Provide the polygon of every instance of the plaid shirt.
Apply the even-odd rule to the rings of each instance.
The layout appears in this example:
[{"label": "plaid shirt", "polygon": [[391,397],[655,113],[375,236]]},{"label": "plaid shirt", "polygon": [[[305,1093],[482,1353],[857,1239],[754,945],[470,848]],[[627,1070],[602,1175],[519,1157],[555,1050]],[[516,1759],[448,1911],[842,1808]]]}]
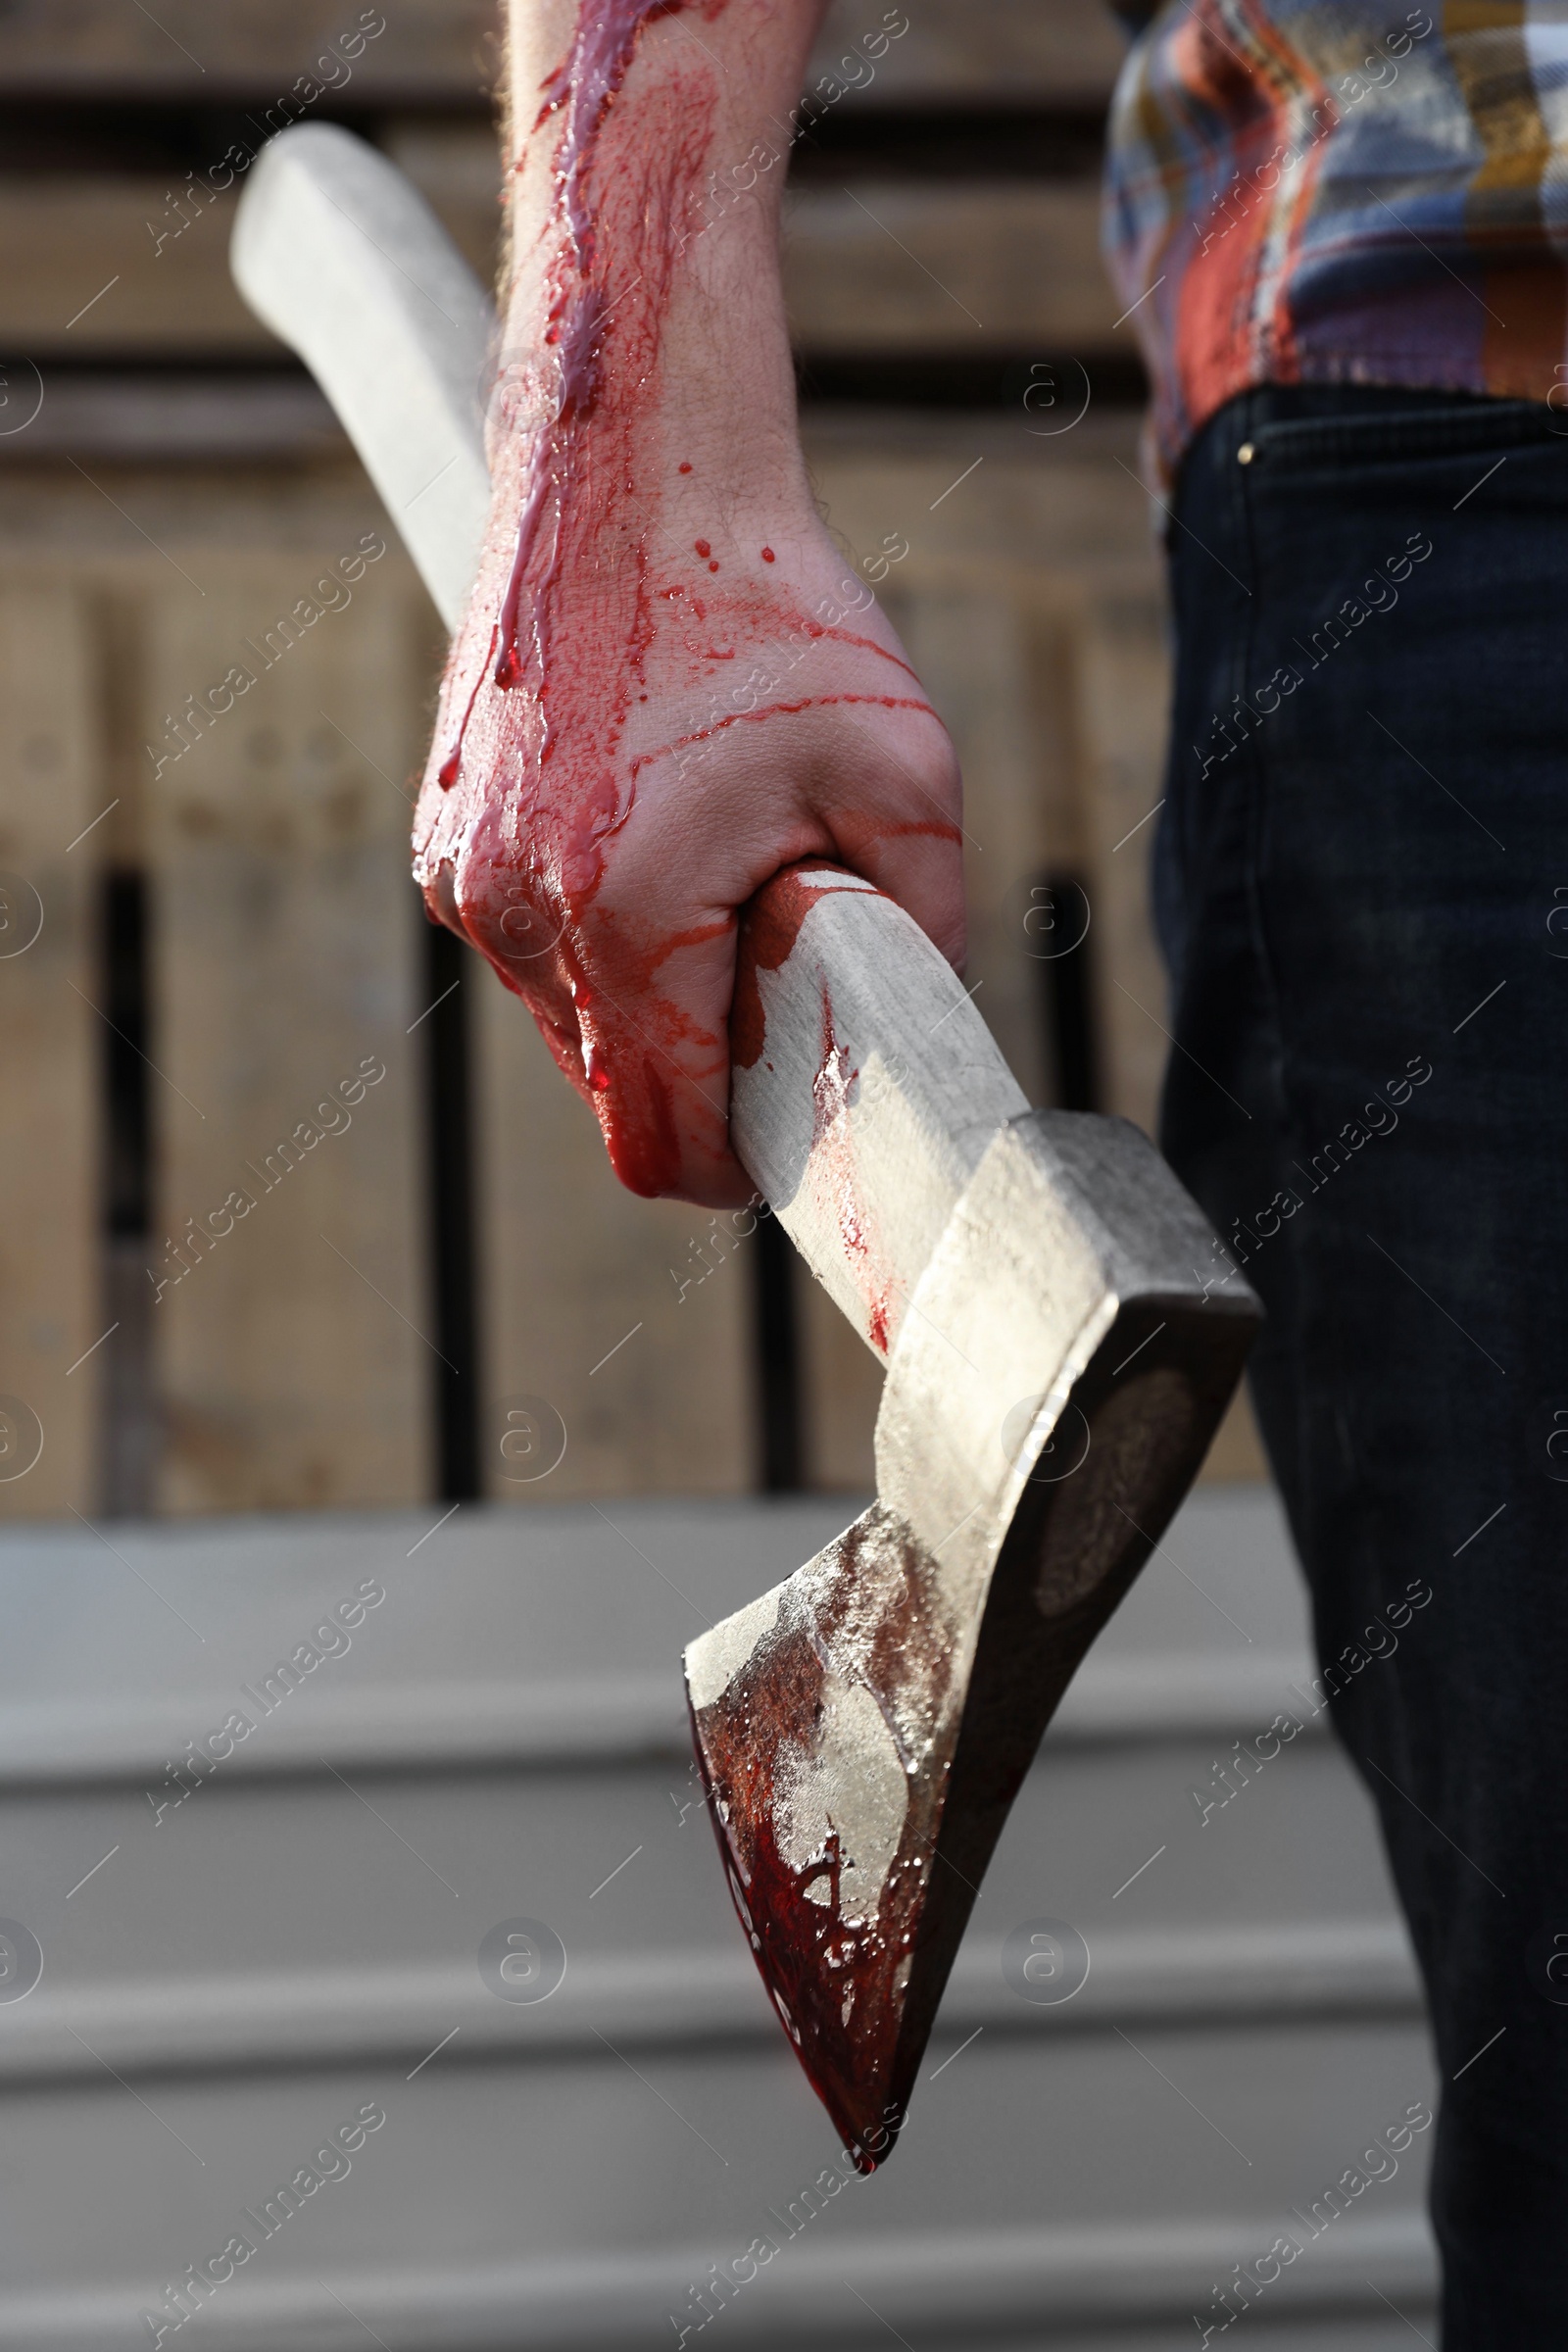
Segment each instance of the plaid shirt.
[{"label": "plaid shirt", "polygon": [[1138,32],[1113,98],[1103,229],[1109,269],[1140,335],[1154,388],[1152,423],[1160,470],[1169,476],[1190,437],[1225,400],[1263,381],[1387,383],[1568,401],[1568,0],[1431,0],[1431,10],[1394,0],[1127,0],[1117,10]]}]

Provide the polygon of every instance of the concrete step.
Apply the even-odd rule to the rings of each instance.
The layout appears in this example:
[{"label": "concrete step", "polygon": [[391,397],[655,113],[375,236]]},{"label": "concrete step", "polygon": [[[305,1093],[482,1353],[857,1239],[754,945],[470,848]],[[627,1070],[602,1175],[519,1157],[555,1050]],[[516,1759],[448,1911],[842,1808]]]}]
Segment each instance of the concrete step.
[{"label": "concrete step", "polygon": [[[1364,2153],[1434,2094],[1413,1972],[1364,1798],[1325,1730],[1287,1544],[1270,1497],[1210,1493],[1189,1506],[1087,1666],[1021,1794],[975,1911],[897,2161],[868,2183],[845,2180],[830,2130],[784,2047],[737,1933],[687,1761],[677,1663],[683,1639],[808,1557],[849,1513],[818,1503],[502,1514],[9,1534],[0,1542],[0,1593],[12,1628],[0,1775],[5,1914],[37,1938],[44,1974],[24,1999],[0,2002],[0,2062],[10,2112],[0,2344],[8,2352],[183,2340],[170,2287],[239,2234],[254,2249],[230,2278],[184,2294],[202,2337],[226,2348],[330,2348],[375,2336],[392,2352],[676,2341],[858,2347],[898,2333],[920,2352],[1039,2345],[1146,2352],[1221,2326],[1225,2278],[1286,2236],[1301,2250],[1250,2295],[1247,2328],[1259,2347],[1383,2346],[1432,2327],[1432,2257],[1420,2207],[1429,2130],[1385,2155]],[[564,1951],[564,1975],[546,2000],[498,1999],[479,1967],[485,1936],[516,1919],[543,1923]],[[1082,1938],[1089,1973],[1065,2001],[1027,1998],[1007,1939],[1048,1920]],[[350,2153],[316,2155],[364,2109],[386,2118]],[[237,1711],[252,1729],[217,1761],[211,1735]]]}]

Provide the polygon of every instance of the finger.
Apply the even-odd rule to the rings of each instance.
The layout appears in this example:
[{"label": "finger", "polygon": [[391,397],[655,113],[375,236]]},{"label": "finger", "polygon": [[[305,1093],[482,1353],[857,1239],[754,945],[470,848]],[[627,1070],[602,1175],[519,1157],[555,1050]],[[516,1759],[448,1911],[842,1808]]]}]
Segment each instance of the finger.
[{"label": "finger", "polygon": [[442,924],[466,941],[469,936],[458,905],[455,868],[450,861],[443,861],[420,879],[427,915],[434,921]]},{"label": "finger", "polygon": [[630,1042],[617,1054],[615,1074],[608,1090],[591,1096],[613,1170],[624,1187],[646,1198],[677,1199],[715,1208],[740,1206],[755,1196],[756,1185],[729,1146],[727,1120],[694,1092],[690,1075]]},{"label": "finger", "polygon": [[883,729],[874,740],[858,728],[864,762],[848,778],[840,766],[833,791],[817,802],[841,858],[902,906],[958,971],[963,968],[966,939],[960,772],[950,743],[933,719],[917,734],[911,729],[896,749]]},{"label": "finger", "polygon": [[919,820],[901,825],[869,825],[855,812],[847,813],[836,833],[843,860],[903,906],[957,972],[964,969],[966,945],[966,911],[960,835],[956,827]]},{"label": "finger", "polygon": [[590,1087],[612,1165],[621,1182],[645,1197],[680,1198],[712,1207],[740,1206],[756,1189],[731,1148],[728,1129],[729,1057],[727,1016],[733,981],[734,930],[727,925],[721,934],[674,951],[661,966],[661,990],[637,992],[612,957],[602,971],[590,1013],[585,1020]]},{"label": "finger", "polygon": [[484,854],[469,854],[455,876],[443,866],[440,878],[449,882],[456,928],[475,948],[509,991],[523,1000],[559,1068],[584,1099],[593,1102],[578,1007],[564,954],[565,923],[514,872],[500,867]]},{"label": "finger", "polygon": [[558,1068],[587,1103],[597,1111],[597,1101],[588,1084],[580,1039],[575,1030],[569,1032],[543,1007],[524,997],[524,1002]]}]

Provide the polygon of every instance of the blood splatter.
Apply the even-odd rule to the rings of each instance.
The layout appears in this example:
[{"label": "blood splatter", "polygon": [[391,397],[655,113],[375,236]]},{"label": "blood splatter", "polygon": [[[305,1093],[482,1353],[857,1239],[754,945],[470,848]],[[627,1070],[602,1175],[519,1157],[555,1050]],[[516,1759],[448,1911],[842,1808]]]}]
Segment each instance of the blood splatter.
[{"label": "blood splatter", "polygon": [[747,910],[740,926],[735,984],[730,1019],[731,1059],[737,1067],[750,1068],[761,1058],[765,1042],[765,1020],[758,980],[759,971],[778,971],[793,952],[807,914],[820,899],[837,891],[865,889],[858,877],[817,860],[781,871]]},{"label": "blood splatter", "polygon": [[813,1195],[831,1202],[847,1266],[859,1288],[868,1337],[881,1354],[888,1354],[891,1315],[901,1287],[877,1241],[874,1208],[864,1190],[848,1121],[860,1074],[837,1037],[831,995],[822,987],[820,1058],[812,1086],[813,1129],[807,1180]]},{"label": "blood splatter", "polygon": [[[478,693],[484,681],[485,668],[481,667],[468,700],[454,748],[438,769],[438,780],[443,790],[450,790],[457,782],[460,774],[464,740]],[[499,625],[492,631],[489,651],[486,657],[486,665],[494,649],[499,630]]]},{"label": "blood splatter", "polygon": [[[944,1890],[931,1872],[947,1788],[947,1773],[920,1770],[932,1736],[958,1695],[957,1647],[935,1565],[889,1515],[875,1510],[850,1528],[812,1566],[808,1591],[787,1585],[776,1623],[717,1697],[693,1713],[694,1742],[730,1892],[762,1979],[804,2069],[862,2174],[886,2160],[900,2127],[929,2022],[924,1997],[906,2001],[925,1916]],[[809,1790],[836,1687],[868,1692],[905,1787],[902,1827],[886,1841],[893,1851],[879,1886],[867,1888],[866,1854],[850,1851],[829,1792],[816,1840],[800,1858],[800,1790]]]},{"label": "blood splatter", "polygon": [[[879,1352],[887,1355],[902,1288],[878,1239],[874,1206],[864,1195],[848,1123],[861,1073],[837,1036],[831,995],[824,982],[821,991],[819,1060],[812,1084],[813,1124],[806,1181],[815,1199],[829,1205],[839,1229],[845,1262],[859,1291],[867,1335]],[[794,952],[806,917],[821,898],[849,891],[871,896],[855,877],[830,865],[806,863],[777,876],[747,912],[741,927],[730,1027],[732,1064],[738,1068],[752,1068],[762,1058],[766,1039],[760,972],[779,970]]]}]

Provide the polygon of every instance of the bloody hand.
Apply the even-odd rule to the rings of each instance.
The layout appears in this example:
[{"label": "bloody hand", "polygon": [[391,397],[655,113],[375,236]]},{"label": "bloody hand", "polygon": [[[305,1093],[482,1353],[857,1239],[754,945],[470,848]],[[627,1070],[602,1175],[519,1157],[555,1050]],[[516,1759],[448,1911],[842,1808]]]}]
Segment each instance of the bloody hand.
[{"label": "bloody hand", "polygon": [[[514,278],[491,430],[493,501],[479,577],[450,659],[416,823],[416,871],[432,911],[472,941],[531,1009],[561,1067],[596,1109],[617,1176],[634,1191],[728,1206],[753,1191],[727,1142],[728,1023],[738,908],[781,866],[806,856],[833,856],[895,896],[956,962],[963,947],[957,771],[950,744],[870,592],[838,554],[815,513],[799,455],[775,245],[784,140],[760,107],[797,84],[815,0],[582,1],[568,50],[524,110],[523,72],[514,91],[524,146],[513,175]],[[720,164],[735,150],[756,185],[716,202]],[[560,0],[514,0],[560,19]]]}]

